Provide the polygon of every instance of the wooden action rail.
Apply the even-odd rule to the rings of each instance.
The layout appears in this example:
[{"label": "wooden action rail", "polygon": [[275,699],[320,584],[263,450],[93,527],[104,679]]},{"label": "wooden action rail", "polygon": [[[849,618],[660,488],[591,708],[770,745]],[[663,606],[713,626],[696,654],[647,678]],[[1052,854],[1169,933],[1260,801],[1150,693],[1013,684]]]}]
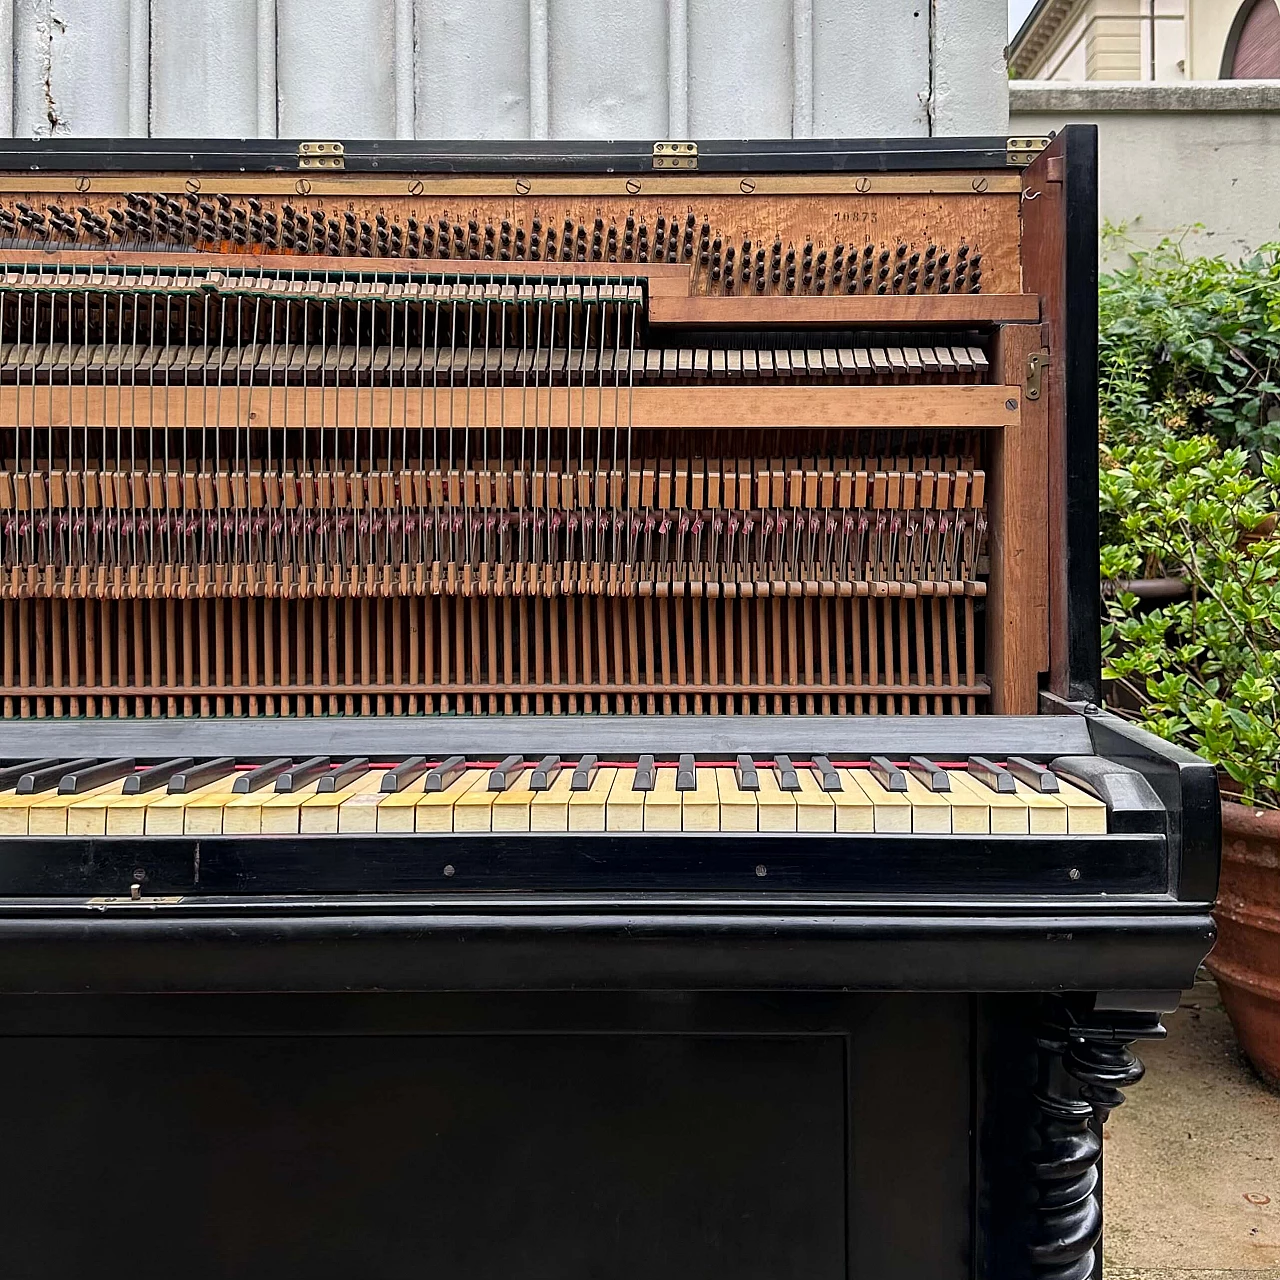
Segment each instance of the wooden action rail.
[{"label": "wooden action rail", "polygon": [[366,714],[586,712],[613,713],[972,713],[989,695],[977,661],[976,588],[948,594],[831,594],[762,590],[748,583],[733,594],[469,596],[441,594],[318,598],[6,599],[3,603],[3,716]]}]

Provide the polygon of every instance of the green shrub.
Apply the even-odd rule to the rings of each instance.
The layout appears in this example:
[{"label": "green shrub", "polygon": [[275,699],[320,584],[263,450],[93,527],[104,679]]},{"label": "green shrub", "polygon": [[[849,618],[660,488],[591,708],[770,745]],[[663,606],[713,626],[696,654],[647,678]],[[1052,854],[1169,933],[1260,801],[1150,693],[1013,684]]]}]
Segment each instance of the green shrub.
[{"label": "green shrub", "polygon": [[[1176,243],[1166,242],[1150,253],[1131,252],[1134,266],[1102,278],[1100,294],[1100,356],[1102,573],[1107,594],[1102,652],[1114,707],[1167,739],[1181,742],[1217,764],[1228,780],[1223,789],[1246,803],[1280,808],[1280,538],[1275,516],[1280,505],[1280,244],[1269,245],[1242,262],[1186,257]],[[1179,577],[1188,584],[1189,598],[1149,608],[1115,584],[1142,577]]]},{"label": "green shrub", "polygon": [[1103,637],[1105,672],[1140,710],[1130,714],[1162,737],[1189,746],[1220,766],[1233,782],[1223,789],[1248,804],[1280,807],[1280,538],[1273,513],[1280,509],[1280,456],[1262,454],[1260,476],[1243,448],[1220,449],[1213,437],[1104,445],[1100,480],[1103,519],[1114,535],[1102,547],[1102,574],[1108,582],[1146,576],[1182,576],[1190,586],[1190,598],[1145,611],[1131,592],[1111,591]]},{"label": "green shrub", "polygon": [[1210,434],[1226,448],[1241,447],[1252,453],[1280,450],[1280,244],[1267,245],[1245,261],[1186,257],[1175,242],[1166,242],[1151,252],[1131,251],[1135,266],[1103,277],[1100,293],[1100,405],[1103,440],[1121,443]]}]

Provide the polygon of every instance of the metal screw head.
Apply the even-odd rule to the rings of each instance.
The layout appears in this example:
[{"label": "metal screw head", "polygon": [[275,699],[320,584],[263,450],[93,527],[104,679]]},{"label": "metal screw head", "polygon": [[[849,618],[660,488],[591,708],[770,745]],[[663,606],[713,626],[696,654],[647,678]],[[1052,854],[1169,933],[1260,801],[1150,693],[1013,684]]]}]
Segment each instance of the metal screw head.
[{"label": "metal screw head", "polygon": [[75,188],[77,192],[82,193],[88,192],[91,187],[91,179],[85,175],[80,175],[75,180]]},{"label": "metal screw head", "polygon": [[420,196],[425,192],[425,184],[419,179],[414,179],[409,183],[408,188],[409,193],[415,197]]},{"label": "metal screw head", "polygon": [[1006,410],[1011,411],[1015,411],[1018,407],[1018,402],[1016,398],[1008,398],[1005,403]]},{"label": "metal screw head", "polygon": [[147,874],[144,868],[138,867],[133,870],[132,878],[138,882],[142,882],[146,880]]},{"label": "metal screw head", "polygon": [[859,177],[855,182],[855,190],[860,194],[865,194],[870,191],[871,185],[871,180],[866,177]]},{"label": "metal screw head", "polygon": [[452,877],[455,873],[455,867],[451,864],[447,864],[443,869],[443,874],[447,877]]},{"label": "metal screw head", "polygon": [[304,196],[310,194],[312,187],[310,181],[304,178],[299,178],[295,184],[295,190],[298,195]]},{"label": "metal screw head", "polygon": [[639,194],[642,188],[640,181],[633,177],[626,179],[625,188],[628,193],[634,196]]},{"label": "metal screw head", "polygon": [[528,195],[530,191],[530,184],[527,179],[520,177],[515,180],[515,190],[520,196]]},{"label": "metal screw head", "polygon": [[195,194],[199,192],[201,188],[201,182],[198,177],[192,176],[186,179],[185,185],[186,189],[189,194]]},{"label": "metal screw head", "polygon": [[756,184],[753,178],[748,177],[742,179],[740,183],[740,190],[745,194],[750,194],[754,192],[756,188]]},{"label": "metal screw head", "polygon": [[1069,877],[1072,881],[1078,881],[1081,877],[1081,871],[1077,868],[1074,867],[1070,868],[1068,873]]},{"label": "metal screw head", "polygon": [[972,188],[975,192],[982,193],[987,191],[989,187],[989,182],[986,176],[978,175],[971,182]]},{"label": "metal screw head", "polygon": [[755,873],[757,877],[763,878],[767,876],[767,867],[763,864],[758,864],[755,868]]}]

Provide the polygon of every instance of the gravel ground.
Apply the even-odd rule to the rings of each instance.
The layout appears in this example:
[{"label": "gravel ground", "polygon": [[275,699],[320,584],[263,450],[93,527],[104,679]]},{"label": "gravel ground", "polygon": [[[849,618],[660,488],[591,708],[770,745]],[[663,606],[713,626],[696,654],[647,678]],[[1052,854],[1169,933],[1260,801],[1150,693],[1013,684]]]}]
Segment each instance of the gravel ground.
[{"label": "gravel ground", "polygon": [[1238,1048],[1214,983],[1205,976],[1167,1020],[1168,1040],[1137,1046],[1148,1070],[1146,1078],[1128,1092],[1126,1103],[1112,1116],[1105,1133],[1107,1235],[1104,1248],[1108,1280],[1280,1280],[1280,1096],[1261,1083]]}]

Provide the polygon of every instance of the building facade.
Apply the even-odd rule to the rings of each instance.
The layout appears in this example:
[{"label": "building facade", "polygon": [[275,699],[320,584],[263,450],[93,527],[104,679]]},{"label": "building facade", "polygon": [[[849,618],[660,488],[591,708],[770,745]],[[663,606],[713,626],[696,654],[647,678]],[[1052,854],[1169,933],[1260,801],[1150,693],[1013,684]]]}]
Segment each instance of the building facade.
[{"label": "building facade", "polygon": [[1018,80],[1165,82],[1280,78],[1280,0],[1040,0],[1011,42],[1009,60],[1012,76]]},{"label": "building facade", "polygon": [[999,135],[1007,130],[1007,0],[657,0],[490,0],[482,6],[462,0],[0,0],[0,133],[23,137],[61,136],[493,139],[642,139]]}]

